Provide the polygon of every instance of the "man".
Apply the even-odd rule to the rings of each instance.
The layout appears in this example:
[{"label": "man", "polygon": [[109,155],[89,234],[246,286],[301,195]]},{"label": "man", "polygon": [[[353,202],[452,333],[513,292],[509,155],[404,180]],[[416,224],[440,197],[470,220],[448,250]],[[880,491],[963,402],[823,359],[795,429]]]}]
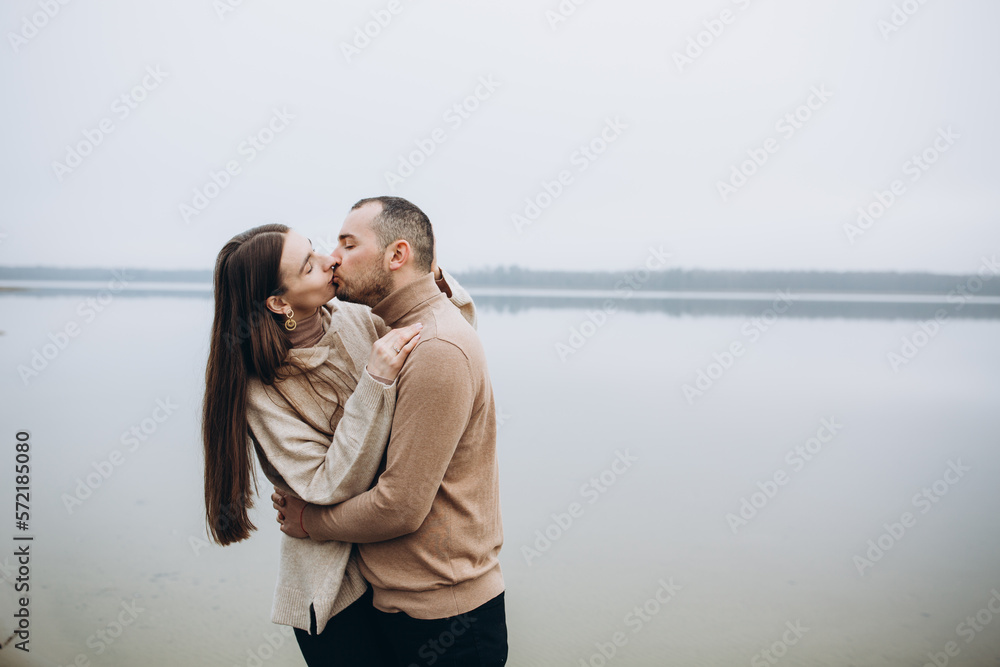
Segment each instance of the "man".
[{"label": "man", "polygon": [[375,486],[366,493],[334,506],[305,505],[290,496],[275,504],[286,518],[281,529],[291,535],[320,541],[335,540],[359,543],[361,572],[371,584],[380,627],[400,664],[501,665],[506,663],[507,649],[503,578],[497,558],[503,541],[499,496],[495,409],[485,355],[477,334],[439,290],[433,276],[434,240],[429,218],[412,203],[394,196],[359,200],[345,220],[334,255],[337,298],[367,305],[393,329],[422,321],[421,338],[398,376],[398,397],[385,459]]}]

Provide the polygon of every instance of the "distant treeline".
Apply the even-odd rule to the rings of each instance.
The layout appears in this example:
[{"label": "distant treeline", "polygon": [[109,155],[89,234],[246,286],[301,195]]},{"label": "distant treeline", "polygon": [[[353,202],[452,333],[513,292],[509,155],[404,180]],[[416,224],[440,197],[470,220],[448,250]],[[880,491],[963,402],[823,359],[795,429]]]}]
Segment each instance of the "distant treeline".
[{"label": "distant treeline", "polygon": [[[671,291],[772,291],[782,289],[823,292],[913,294],[931,294],[1000,295],[1000,278],[1000,269],[984,264],[981,278],[975,275],[953,275],[907,272],[750,271],[679,269],[652,272],[640,271],[586,271],[574,272],[525,269],[516,266],[456,272],[456,276],[466,287],[501,287],[559,289]],[[114,269],[30,267],[0,267],[0,280],[100,281],[115,278],[138,282],[212,283],[212,271],[206,270],[118,269],[118,275]]]},{"label": "distant treeline", "polygon": [[489,286],[582,289],[627,289],[639,285],[641,290],[688,291],[770,291],[781,289],[823,292],[843,292],[946,294],[964,289],[974,295],[1000,295],[1000,274],[985,270],[983,275],[995,277],[999,280],[975,280],[968,286],[971,276],[932,274],[928,273],[784,271],[737,271],[690,269],[676,269],[646,273],[638,271],[576,272],[528,270],[518,267],[501,267],[492,269],[455,273],[466,287]]},{"label": "distant treeline", "polygon": [[47,267],[8,267],[0,266],[0,280],[41,280],[64,281],[102,281],[116,278],[128,281],[147,282],[212,283],[212,270],[175,270],[120,268],[69,268]]}]

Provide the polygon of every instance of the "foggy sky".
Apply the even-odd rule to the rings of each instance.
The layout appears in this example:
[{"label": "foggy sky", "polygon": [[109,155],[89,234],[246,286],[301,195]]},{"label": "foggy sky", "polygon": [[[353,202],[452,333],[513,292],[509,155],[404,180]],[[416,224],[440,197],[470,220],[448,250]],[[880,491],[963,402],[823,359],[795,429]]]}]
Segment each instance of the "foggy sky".
[{"label": "foggy sky", "polygon": [[[988,0],[925,4],[876,0],[645,2],[414,2],[406,0],[330,5],[321,2],[205,1],[154,3],[16,0],[0,7],[3,136],[0,265],[210,268],[221,245],[234,234],[264,222],[284,222],[323,246],[333,243],[343,217],[356,199],[383,193],[404,196],[424,208],[436,227],[440,263],[453,269],[516,264],[529,268],[627,270],[645,263],[652,247],[669,251],[673,268],[975,271],[983,256],[1000,252],[996,148],[1000,146],[998,85],[1000,5]],[[743,163],[751,175],[723,196],[719,189]],[[857,228],[859,206],[876,212],[886,203],[884,214]],[[400,178],[400,160],[422,163]],[[79,165],[68,153],[83,143]],[[913,161],[927,150],[933,165]]]}]

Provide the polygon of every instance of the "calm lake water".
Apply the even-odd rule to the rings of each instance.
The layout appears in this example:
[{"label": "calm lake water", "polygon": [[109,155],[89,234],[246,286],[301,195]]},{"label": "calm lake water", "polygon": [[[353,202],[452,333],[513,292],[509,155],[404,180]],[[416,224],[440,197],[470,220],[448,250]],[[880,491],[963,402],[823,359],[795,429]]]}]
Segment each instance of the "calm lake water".
[{"label": "calm lake water", "polygon": [[[754,322],[752,312],[722,315],[619,311],[592,325],[585,307],[506,310],[483,307],[479,321],[502,421],[498,434],[505,538],[502,561],[506,579],[511,665],[922,665],[951,649],[951,666],[1000,666],[1000,319],[947,319],[935,329],[917,320],[787,314]],[[245,665],[303,665],[295,640],[268,621],[278,559],[278,534],[265,477],[254,538],[232,547],[208,546],[204,529],[199,415],[212,302],[202,297],[117,297],[98,312],[81,305],[86,295],[46,296],[5,295],[3,334],[3,489],[11,509],[15,432],[31,431],[31,660],[8,644],[0,652],[0,663],[15,665]],[[4,640],[11,632],[13,518],[9,512],[0,524]],[[80,328],[36,376],[23,379],[17,371],[71,322]],[[80,503],[66,504],[89,474],[97,484]]]}]

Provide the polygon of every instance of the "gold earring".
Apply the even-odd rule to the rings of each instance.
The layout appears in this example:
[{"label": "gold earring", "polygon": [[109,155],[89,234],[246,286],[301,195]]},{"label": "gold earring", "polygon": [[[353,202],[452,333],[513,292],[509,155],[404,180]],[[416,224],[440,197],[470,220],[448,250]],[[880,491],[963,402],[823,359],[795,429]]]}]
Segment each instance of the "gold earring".
[{"label": "gold earring", "polygon": [[287,314],[287,319],[284,324],[286,330],[291,331],[295,329],[297,325],[296,320],[292,319],[294,312],[290,309]]}]

